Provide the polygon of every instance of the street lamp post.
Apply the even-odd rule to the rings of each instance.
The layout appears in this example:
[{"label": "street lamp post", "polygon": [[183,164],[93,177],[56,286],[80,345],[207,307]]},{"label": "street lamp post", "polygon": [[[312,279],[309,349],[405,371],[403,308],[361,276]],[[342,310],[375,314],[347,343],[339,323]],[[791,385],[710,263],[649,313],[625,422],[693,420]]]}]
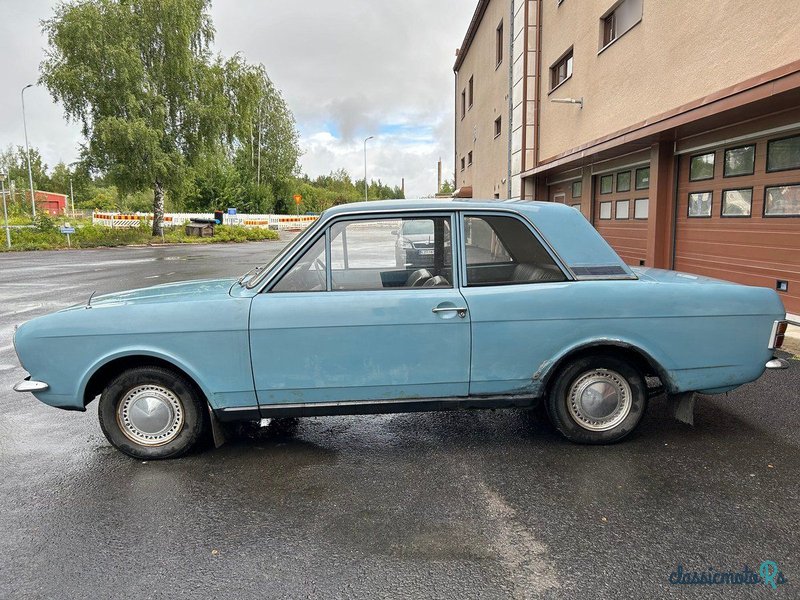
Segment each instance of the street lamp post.
[{"label": "street lamp post", "polygon": [[374,138],[374,136],[370,136],[364,139],[364,185],[365,201],[369,200],[368,199],[368,194],[367,173],[367,141]]},{"label": "street lamp post", "polygon": [[4,184],[6,177],[6,173],[0,171],[0,194],[2,194],[3,207],[4,213],[6,236],[7,246],[10,250],[11,246],[11,241],[7,209],[6,196]]},{"label": "street lamp post", "polygon": [[34,190],[32,176],[32,171],[30,153],[27,131],[26,118],[25,114],[24,91],[34,85],[32,84],[28,84],[22,88],[21,93],[23,121],[25,140],[27,160],[28,167],[29,183],[32,207],[32,214],[35,219],[36,214]]}]

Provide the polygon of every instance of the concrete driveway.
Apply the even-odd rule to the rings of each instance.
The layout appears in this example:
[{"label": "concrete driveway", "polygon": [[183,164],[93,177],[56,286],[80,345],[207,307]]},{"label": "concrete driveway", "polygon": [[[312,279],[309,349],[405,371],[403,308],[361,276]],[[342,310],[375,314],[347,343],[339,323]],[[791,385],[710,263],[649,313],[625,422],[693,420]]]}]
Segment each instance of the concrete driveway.
[{"label": "concrete driveway", "polygon": [[85,414],[57,411],[9,388],[24,375],[10,346],[14,324],[87,298],[91,294],[194,278],[238,275],[275,254],[282,242],[226,246],[189,246],[8,254],[0,256],[0,592],[2,598],[471,598],[605,598],[660,597],[688,591],[719,596],[769,596],[763,585],[714,586],[692,591],[669,584],[669,577],[678,567],[699,572],[757,570],[764,560],[774,560],[789,582],[779,591],[792,597],[800,593],[800,482],[800,361],[727,395],[700,399],[694,428],[669,419],[664,398],[654,400],[639,430],[623,443],[608,447],[581,447],[562,441],[538,415],[519,410],[324,418],[274,423],[266,428],[241,432],[229,445],[173,461],[142,463],[113,450],[100,432],[94,403]]}]

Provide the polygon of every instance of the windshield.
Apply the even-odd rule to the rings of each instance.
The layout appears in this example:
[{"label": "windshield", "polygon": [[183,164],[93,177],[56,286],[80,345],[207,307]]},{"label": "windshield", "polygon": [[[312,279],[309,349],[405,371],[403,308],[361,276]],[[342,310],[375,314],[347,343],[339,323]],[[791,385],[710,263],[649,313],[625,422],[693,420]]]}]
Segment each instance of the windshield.
[{"label": "windshield", "polygon": [[405,235],[434,235],[434,225],[432,220],[426,219],[415,219],[413,220],[404,221],[402,228],[402,233]]},{"label": "windshield", "polygon": [[314,224],[307,228],[282,249],[276,256],[266,263],[252,269],[246,273],[238,280],[239,284],[251,289],[260,283],[268,272],[294,248],[300,244],[314,232],[319,229],[319,223],[323,222],[324,211]]}]

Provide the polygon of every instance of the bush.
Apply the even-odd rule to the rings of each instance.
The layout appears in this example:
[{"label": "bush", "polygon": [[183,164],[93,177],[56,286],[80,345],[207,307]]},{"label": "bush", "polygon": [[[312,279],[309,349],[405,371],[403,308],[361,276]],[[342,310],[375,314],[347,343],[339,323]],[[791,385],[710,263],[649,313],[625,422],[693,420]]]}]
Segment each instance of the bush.
[{"label": "bush", "polygon": [[[87,224],[77,226],[75,234],[70,235],[72,248],[114,247],[129,245],[160,245],[163,239],[151,236],[150,227],[145,223],[138,227],[122,228],[111,228],[99,225]],[[165,228],[164,243],[238,243],[252,241],[274,240],[279,238],[278,232],[266,229],[252,229],[239,226],[228,226],[218,225],[215,229],[215,236],[208,238],[191,237],[186,235],[183,227]],[[11,229],[12,250],[49,250],[67,248],[66,236],[60,233],[54,221],[48,217],[49,223],[40,221],[37,216],[37,226],[32,228]],[[2,244],[0,251],[7,251],[6,244]]]}]

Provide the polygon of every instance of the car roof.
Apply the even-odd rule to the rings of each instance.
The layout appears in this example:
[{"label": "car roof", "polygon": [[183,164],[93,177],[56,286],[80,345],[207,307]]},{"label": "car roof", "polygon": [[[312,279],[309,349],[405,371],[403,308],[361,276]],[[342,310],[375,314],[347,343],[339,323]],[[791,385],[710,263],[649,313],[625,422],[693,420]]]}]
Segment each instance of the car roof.
[{"label": "car roof", "polygon": [[333,207],[326,211],[326,216],[330,216],[358,212],[371,212],[409,210],[460,210],[501,209],[516,210],[522,212],[536,208],[547,211],[559,211],[572,208],[558,203],[523,200],[473,199],[453,199],[449,198],[435,199],[423,199],[408,199],[369,201],[344,204]]}]

